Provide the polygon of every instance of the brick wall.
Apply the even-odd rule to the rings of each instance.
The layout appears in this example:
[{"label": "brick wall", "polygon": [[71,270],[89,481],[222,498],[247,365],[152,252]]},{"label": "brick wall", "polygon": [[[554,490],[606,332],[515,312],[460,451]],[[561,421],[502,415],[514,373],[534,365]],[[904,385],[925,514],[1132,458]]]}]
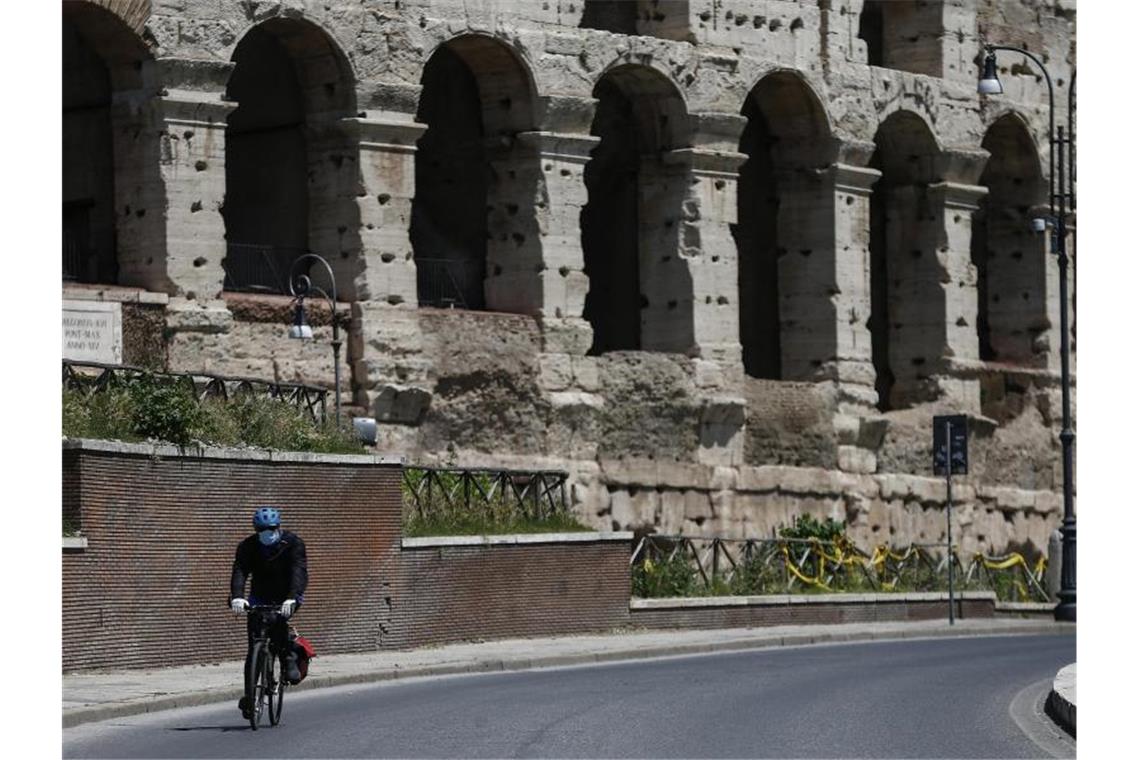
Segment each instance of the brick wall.
[{"label": "brick wall", "polygon": [[476,545],[446,545],[455,539],[443,539],[434,546],[412,540],[406,541],[392,637],[385,637],[385,646],[406,647],[474,639],[561,635],[609,629],[629,623],[629,573],[630,535],[621,533],[613,540],[563,541],[550,537],[516,537],[518,541],[542,541],[538,543],[480,543]]},{"label": "brick wall", "polygon": [[236,543],[251,532],[250,517],[255,506],[274,503],[283,509],[283,526],[303,536],[309,552],[310,584],[295,625],[326,653],[370,650],[380,646],[380,624],[387,618],[391,586],[398,572],[400,529],[399,464],[381,464],[378,457],[330,457],[279,455],[257,459],[216,450],[204,456],[180,456],[174,447],[132,446],[85,441],[65,443],[63,458],[64,511],[77,509],[87,548],[63,554],[63,670],[145,667],[239,659],[245,652],[245,623],[228,611],[229,578]]}]

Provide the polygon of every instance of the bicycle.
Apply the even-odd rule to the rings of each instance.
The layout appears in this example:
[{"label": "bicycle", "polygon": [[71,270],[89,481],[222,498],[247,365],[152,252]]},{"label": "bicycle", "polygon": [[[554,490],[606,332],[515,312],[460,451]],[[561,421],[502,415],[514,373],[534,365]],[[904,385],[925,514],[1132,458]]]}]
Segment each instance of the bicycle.
[{"label": "bicycle", "polygon": [[270,628],[280,614],[280,605],[256,605],[248,608],[247,614],[254,616],[254,633],[250,646],[246,678],[246,698],[249,709],[249,720],[252,730],[258,730],[263,712],[267,706],[270,724],[275,727],[280,722],[285,690],[288,682],[283,671],[282,652],[278,651],[269,633]]}]

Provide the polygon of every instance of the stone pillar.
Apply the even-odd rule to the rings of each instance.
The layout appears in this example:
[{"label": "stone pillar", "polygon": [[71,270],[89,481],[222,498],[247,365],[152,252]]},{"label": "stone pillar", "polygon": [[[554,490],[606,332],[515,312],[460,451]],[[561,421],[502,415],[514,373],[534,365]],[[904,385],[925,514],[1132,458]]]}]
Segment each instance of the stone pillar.
[{"label": "stone pillar", "polygon": [[[359,159],[357,119],[338,117],[332,114],[311,114],[306,123],[307,162],[308,166],[309,249],[328,261],[335,277],[338,301],[358,300],[357,281],[364,271],[361,235],[361,210],[357,201],[362,191],[362,183]],[[328,291],[327,277],[319,266],[309,271],[314,283]]]},{"label": "stone pillar", "polygon": [[[831,379],[840,390],[840,412],[846,414],[865,414],[873,411],[877,402],[870,332],[867,325],[870,317],[870,190],[882,174],[876,170],[837,162],[818,174],[818,186],[804,200],[818,205],[820,215],[816,224],[829,239],[813,236],[810,256],[804,257],[797,251],[788,251],[788,270],[793,270],[798,259],[817,258],[812,267],[816,273],[827,273],[815,282],[815,291],[799,283],[789,289],[791,293],[806,292],[811,296],[797,304],[802,323],[790,327],[789,344],[802,340],[809,347],[814,342],[802,333],[810,326],[831,336],[825,340],[817,336],[815,356],[789,348],[788,366],[812,372],[811,377]],[[806,220],[794,214],[785,219],[781,214],[780,227],[807,224]],[[813,206],[805,202],[804,209],[809,211]]]},{"label": "stone pillar", "polygon": [[167,311],[167,326],[172,329],[213,332],[226,330],[232,318],[220,297],[224,281],[223,260],[226,256],[225,225],[222,215],[225,193],[225,120],[235,105],[221,101],[221,89],[210,91],[168,89],[153,104],[158,145],[158,185],[147,182],[133,189],[136,195],[131,210],[136,217],[153,214],[157,219],[152,228],[149,224],[142,238],[129,244],[144,258],[139,277],[130,278],[148,289],[166,292],[171,298]]},{"label": "stone pillar", "polygon": [[584,355],[592,343],[592,330],[583,313],[589,282],[585,274],[580,225],[581,212],[587,201],[587,192],[584,180],[584,168],[600,138],[578,133],[531,132],[519,134],[518,140],[535,158],[528,164],[540,173],[539,181],[533,186],[536,191],[529,203],[542,258],[533,265],[537,276],[532,287],[532,301],[527,312],[537,314],[542,321],[545,349],[553,352]]},{"label": "stone pillar", "polygon": [[359,181],[354,198],[361,250],[358,258],[359,266],[354,278],[356,299],[365,302],[415,306],[418,302],[416,272],[409,232],[415,187],[415,160],[416,142],[426,129],[425,125],[415,123],[411,115],[393,113],[380,118],[357,118],[343,120],[355,133],[355,141],[359,151]]},{"label": "stone pillar", "polygon": [[407,425],[418,424],[431,398],[427,362],[421,354],[423,339],[418,316],[417,274],[409,232],[415,188],[415,144],[426,129],[408,113],[392,112],[378,116],[343,120],[353,128],[359,151],[360,183],[355,200],[361,245],[360,269],[355,279],[356,295],[348,353],[358,394],[355,402],[366,405],[379,421]]},{"label": "stone pillar", "polygon": [[[643,161],[641,217],[641,255],[643,292],[649,303],[643,310],[642,339],[643,349],[681,352],[732,367],[740,367],[741,357],[737,279],[738,275],[737,252],[730,226],[736,222],[738,169],[748,156],[733,151],[686,148],[665,153],[663,166]],[[681,217],[675,221],[669,212],[679,207]]]},{"label": "stone pillar", "polygon": [[536,152],[515,137],[500,136],[486,139],[484,149],[490,169],[491,178],[487,188],[487,222],[486,267],[483,287],[487,311],[538,315],[542,307],[539,279],[544,267],[544,252],[538,229],[537,206],[540,201],[543,178]]},{"label": "stone pillar", "polygon": [[939,396],[964,412],[980,413],[980,388],[977,379],[952,370],[955,363],[976,364],[979,358],[979,345],[977,329],[977,271],[971,260],[972,217],[987,192],[985,187],[943,181],[928,187],[932,215],[940,222],[936,257],[943,304],[941,341],[943,346],[941,366],[947,375],[938,379]]}]

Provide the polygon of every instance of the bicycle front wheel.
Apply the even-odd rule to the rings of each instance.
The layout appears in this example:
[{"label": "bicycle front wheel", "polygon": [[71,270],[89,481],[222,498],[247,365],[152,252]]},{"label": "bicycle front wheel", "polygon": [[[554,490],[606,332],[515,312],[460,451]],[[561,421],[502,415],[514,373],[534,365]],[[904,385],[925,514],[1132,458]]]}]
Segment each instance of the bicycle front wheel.
[{"label": "bicycle front wheel", "polygon": [[261,642],[255,642],[252,646],[251,655],[249,659],[247,679],[247,697],[249,708],[249,721],[252,729],[257,730],[261,721],[261,717],[266,705],[266,683],[265,662],[267,655],[265,644]]},{"label": "bicycle front wheel", "polygon": [[271,725],[275,726],[279,724],[283,705],[283,701],[286,683],[281,657],[275,653],[270,652],[266,658],[265,669],[268,686],[268,701],[269,717]]}]

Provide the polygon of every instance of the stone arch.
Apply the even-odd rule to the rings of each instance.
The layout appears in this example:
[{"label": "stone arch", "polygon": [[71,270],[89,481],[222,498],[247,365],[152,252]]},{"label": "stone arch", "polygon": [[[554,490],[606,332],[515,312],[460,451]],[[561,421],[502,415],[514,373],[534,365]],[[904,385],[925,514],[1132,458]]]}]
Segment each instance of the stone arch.
[{"label": "stone arch", "polygon": [[231,59],[234,65],[224,97],[237,105],[226,121],[226,198],[223,210],[227,242],[225,289],[287,292],[287,275],[293,260],[308,250],[328,258],[337,276],[338,294],[352,295],[360,248],[358,212],[354,203],[358,184],[358,145],[345,121],[356,115],[355,74],[336,41],[317,24],[302,18],[275,16],[249,27],[234,48]]},{"label": "stone arch", "polygon": [[539,179],[536,155],[518,136],[535,129],[536,96],[533,75],[521,56],[503,41],[485,34],[467,34],[438,45],[424,67],[417,121],[428,126],[417,144],[415,188],[410,233],[417,270],[417,295],[420,305],[515,312],[526,309],[512,284],[519,272],[518,261],[531,259],[541,245],[533,211]]},{"label": "stone arch", "polygon": [[143,134],[144,118],[138,105],[153,94],[153,58],[150,48],[127,21],[103,5],[91,2],[63,2],[62,9],[63,104],[62,125],[63,184],[63,279],[91,283],[145,284],[136,267],[138,235],[132,233],[141,220],[130,206],[138,187],[154,188],[159,184],[152,175],[158,170],[146,159],[157,144],[153,135]]},{"label": "stone arch", "polygon": [[881,411],[900,408],[921,399],[929,374],[940,357],[941,331],[944,326],[944,295],[938,287],[937,274],[932,281],[934,250],[938,245],[942,226],[930,209],[929,186],[940,181],[941,148],[926,121],[914,111],[898,110],[886,118],[876,131],[871,167],[883,173],[872,192],[870,212],[871,308],[868,325],[872,341],[872,357]]},{"label": "stone arch", "polygon": [[815,243],[812,236],[831,228],[830,195],[820,183],[817,169],[830,163],[832,151],[830,126],[826,111],[811,86],[793,71],[773,71],[761,79],[751,90],[740,112],[748,121],[740,140],[739,152],[749,157],[740,167],[737,194],[737,223],[732,227],[738,251],[740,322],[740,337],[746,375],[771,379],[804,378],[810,373],[810,361],[804,362],[803,347],[782,339],[782,323],[806,319],[812,306],[802,301],[811,278],[810,252]]},{"label": "stone arch", "polygon": [[672,152],[686,147],[691,139],[687,111],[681,93],[667,77],[649,66],[625,64],[609,68],[597,82],[592,95],[598,102],[590,133],[601,139],[584,171],[588,200],[580,218],[585,270],[590,283],[584,314],[594,330],[593,355],[614,350],[686,350],[692,344],[691,303],[691,278],[678,261],[683,201],[686,188],[684,167],[667,159]]},{"label": "stone arch", "polygon": [[989,191],[974,218],[971,242],[971,259],[977,271],[979,357],[984,360],[1040,367],[1047,366],[1050,352],[1047,335],[1050,328],[1047,307],[1047,262],[1043,236],[1032,231],[1030,223],[1035,209],[1048,203],[1048,190],[1037,148],[1025,119],[1018,113],[1009,111],[995,119],[985,133],[981,147],[990,153],[979,181]]}]

